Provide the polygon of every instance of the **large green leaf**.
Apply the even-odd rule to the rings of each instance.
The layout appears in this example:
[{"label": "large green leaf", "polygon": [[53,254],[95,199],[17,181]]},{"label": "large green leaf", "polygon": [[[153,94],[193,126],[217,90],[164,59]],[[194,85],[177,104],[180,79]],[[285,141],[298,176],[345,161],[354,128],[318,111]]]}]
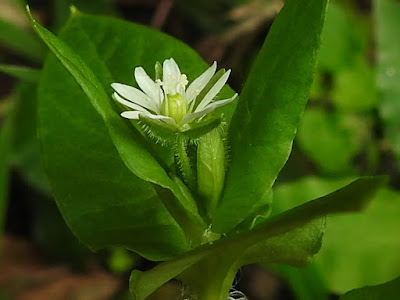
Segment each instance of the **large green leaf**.
[{"label": "large green leaf", "polygon": [[[372,199],[371,204],[365,212],[353,215],[333,216],[328,218],[322,249],[318,254],[315,261],[316,266],[330,290],[339,293],[347,292],[352,289],[368,285],[372,285],[387,281],[400,274],[400,259],[398,254],[400,250],[400,242],[397,229],[400,225],[400,194],[387,188],[382,188]],[[285,184],[274,189],[274,214],[306,202],[318,195],[326,194],[345,184],[349,179],[340,179],[332,180],[310,177],[293,183]]]},{"label": "large green leaf", "polygon": [[375,300],[392,299],[394,300],[399,298],[400,292],[400,277],[386,283],[375,286],[371,286],[365,287],[349,292],[342,296],[339,300]]},{"label": "large green leaf", "polygon": [[400,39],[398,38],[400,25],[400,6],[397,0],[378,0],[374,2],[375,4],[375,12],[377,27],[376,33],[377,37],[378,77],[377,78],[378,92],[381,100],[380,107],[380,114],[384,122],[386,136],[390,143],[399,161],[400,161],[400,105]]},{"label": "large green leaf", "polygon": [[271,188],[279,172],[287,160],[290,153],[297,126],[306,103],[313,76],[327,4],[327,0],[288,0],[272,26],[263,47],[260,52],[243,89],[239,103],[230,127],[231,153],[231,162],[227,175],[224,194],[213,219],[213,230],[219,232],[227,232],[243,220],[259,206],[261,201]]},{"label": "large green leaf", "polygon": [[[43,70],[42,82],[39,88],[39,126],[43,155],[43,163],[52,187],[53,194],[67,223],[80,240],[94,250],[110,245],[124,245],[150,259],[162,259],[186,248],[186,243],[179,228],[159,200],[151,184],[141,180],[135,176],[125,167],[116,150],[101,119],[86,98],[73,78],[69,75],[53,56],[48,60]],[[64,78],[60,84],[55,84],[53,78]],[[53,84],[46,85],[47,80]]]},{"label": "large green leaf", "polygon": [[142,273],[137,271],[132,272],[130,285],[135,300],[143,300],[168,280],[177,277],[189,286],[189,290],[196,294],[198,300],[218,300],[226,298],[228,292],[235,274],[240,266],[250,263],[258,262],[283,263],[297,266],[302,265],[309,261],[310,257],[318,251],[321,241],[321,236],[323,229],[320,218],[330,213],[337,213],[357,211],[363,208],[373,195],[376,189],[381,186],[386,178],[361,178],[351,183],[344,188],[326,196],[304,204],[269,219],[252,230],[233,235],[201,247],[173,260],[159,265],[147,272]]}]

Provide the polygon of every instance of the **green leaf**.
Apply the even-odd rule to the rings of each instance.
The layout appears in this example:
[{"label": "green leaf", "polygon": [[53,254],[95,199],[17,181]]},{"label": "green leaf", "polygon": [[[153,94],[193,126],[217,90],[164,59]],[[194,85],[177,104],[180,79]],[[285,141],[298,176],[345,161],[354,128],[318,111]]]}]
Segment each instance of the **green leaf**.
[{"label": "green leaf", "polygon": [[263,196],[260,200],[255,206],[253,212],[243,221],[236,226],[234,230],[238,231],[251,229],[255,226],[263,222],[270,216],[271,210],[271,204],[273,200],[273,191],[269,189],[269,192]]},{"label": "green leaf", "polygon": [[178,277],[185,284],[189,285],[188,289],[196,294],[198,300],[218,300],[226,298],[228,292],[235,274],[239,267],[245,264],[257,262],[284,263],[297,266],[305,264],[320,247],[322,228],[321,218],[330,213],[339,213],[357,211],[364,207],[376,191],[385,181],[385,177],[371,178],[366,177],[354,181],[344,188],[326,196],[304,204],[269,219],[252,230],[239,233],[201,247],[173,260],[159,265],[147,272],[142,273],[137,271],[133,271],[130,282],[130,288],[135,300],[143,300],[168,280]]},{"label": "green leaf", "polygon": [[[138,176],[144,180],[148,181],[167,187],[171,185],[171,180],[156,160],[145,148],[140,142],[133,138],[140,135],[129,127],[127,122],[118,116],[113,107],[109,96],[106,92],[102,84],[94,73],[81,57],[76,54],[69,46],[53,35],[33,20],[32,25],[38,34],[62,63],[75,79],[88,97],[94,107],[107,125],[114,142],[121,155],[125,160],[126,165]],[[75,14],[66,30],[67,32],[76,26],[78,30],[81,25],[81,20],[86,18]],[[142,159],[135,159],[129,158],[127,152],[132,156],[135,154]],[[87,42],[90,46],[94,46],[89,39]]]},{"label": "green leaf", "polygon": [[305,106],[313,79],[313,75],[319,47],[321,31],[323,26],[327,0],[288,0],[272,26],[243,89],[239,103],[230,128],[231,154],[231,162],[227,175],[223,197],[213,219],[213,230],[217,232],[228,232],[247,217],[252,212],[257,203],[268,191],[272,186],[279,172],[288,158],[299,121]]},{"label": "green leaf", "polygon": [[272,207],[272,216],[276,215],[305,203],[313,199],[327,195],[345,186],[355,179],[351,177],[341,177],[334,179],[330,178],[326,179],[314,176],[306,177],[299,180],[292,182],[277,185],[273,190],[273,195],[274,199]]},{"label": "green leaf", "polygon": [[[400,274],[400,260],[398,254],[400,250],[400,243],[397,230],[400,226],[400,221],[398,217],[400,213],[400,194],[387,188],[381,188],[372,199],[371,204],[363,213],[353,215],[333,216],[328,218],[322,249],[316,257],[315,264],[330,290],[337,293],[342,293],[361,286],[372,285],[387,281]],[[281,185],[274,190],[274,204],[273,215],[308,201],[318,196],[326,194],[345,184],[351,179],[347,178],[333,180],[311,177],[295,182]]]},{"label": "green leaf", "polygon": [[11,143],[12,153],[10,154],[10,158],[14,164],[21,173],[24,178],[29,183],[38,190],[47,195],[51,193],[49,184],[41,164],[40,161],[40,148],[36,130],[37,126],[37,117],[36,113],[37,109],[37,85],[24,83],[17,86],[17,98],[14,104],[11,114],[11,129],[12,133],[11,138]]},{"label": "green leaf", "polygon": [[[176,220],[190,230],[202,231],[193,202],[168,176],[157,160],[148,152],[149,144],[134,128],[129,121],[122,118],[113,110],[110,84],[114,82],[133,83],[132,69],[140,64],[149,70],[156,60],[162,61],[172,55],[177,56],[183,71],[192,79],[207,67],[195,52],[176,40],[150,29],[130,23],[109,18],[88,16],[76,12],[59,36],[68,43],[69,47],[35,22],[34,27],[73,74],[90,97],[90,102],[77,83],[54,57],[49,58],[43,71],[39,92],[39,133],[41,141],[45,168],[49,176],[55,197],[66,221],[81,240],[95,249],[114,244],[126,245],[151,259],[165,259],[175,253],[183,251],[188,245],[182,238],[180,229],[164,208],[164,204]],[[148,180],[172,189],[180,198],[183,204],[177,201],[170,191],[164,190],[161,202],[151,185],[142,180]],[[129,167],[141,180],[132,174],[125,166]]]},{"label": "green leaf", "polygon": [[400,294],[400,277],[386,283],[375,286],[370,286],[351,291],[342,296],[339,300],[372,300],[393,299],[397,299]]},{"label": "green leaf", "polygon": [[377,36],[377,56],[378,74],[377,79],[378,91],[380,98],[380,104],[379,111],[384,123],[385,134],[393,149],[400,163],[400,122],[399,118],[400,112],[400,85],[398,84],[400,80],[400,41],[395,33],[393,29],[400,27],[400,6],[397,0],[378,0],[373,3],[375,3],[375,13],[377,28],[376,32]]},{"label": "green leaf", "polygon": [[340,3],[337,1],[331,1],[327,11],[325,25],[322,34],[322,42],[319,56],[318,67],[320,69],[332,73],[337,72],[350,65],[353,61],[355,56],[359,55],[360,53],[364,54],[368,39],[368,26],[357,16],[357,12],[353,11],[349,5]]},{"label": "green leaf", "polygon": [[0,64],[0,72],[3,72],[20,80],[24,82],[33,83],[37,83],[39,80],[40,72],[39,70],[27,67],[23,67],[14,65],[8,65]]},{"label": "green leaf", "polygon": [[[55,58],[49,58],[43,72],[42,83],[39,90],[39,114],[41,142],[44,153],[43,162],[52,187],[53,194],[66,222],[79,239],[93,250],[112,245],[124,246],[152,260],[163,260],[186,250],[188,246],[181,230],[162,204],[150,183],[141,180],[135,176],[125,167],[116,150],[101,119],[80,90],[73,78],[69,77],[62,66],[58,64]],[[44,82],[54,82],[54,78],[64,78],[61,84],[54,84],[46,86]],[[68,94],[64,93],[65,89],[69,90]],[[75,113],[78,108],[79,114]]]},{"label": "green leaf", "polygon": [[320,218],[304,225],[293,229],[284,234],[262,241],[251,246],[243,253],[241,258],[242,264],[261,263],[277,263],[286,264],[298,267],[302,267],[309,263],[312,255],[316,254],[321,247],[321,243],[325,224],[325,218]]},{"label": "green leaf", "polygon": [[162,263],[158,265],[149,271],[143,272],[135,270],[131,273],[130,280],[130,290],[135,300],[144,300],[148,296],[155,291],[165,283],[174,278],[199,261],[209,253],[206,251],[195,251],[194,253],[190,253],[177,258],[173,260]]},{"label": "green leaf", "polygon": [[[355,156],[361,150],[363,139],[359,135],[367,135],[369,131],[367,126],[363,122],[352,116],[341,113],[328,112],[317,108],[311,108],[306,110],[301,121],[296,141],[300,149],[315,162],[318,168],[321,173],[338,175],[341,174],[354,174],[355,172],[352,162]],[[359,126],[351,126],[354,122]]]},{"label": "green leaf", "polygon": [[192,142],[198,142],[200,138],[212,131],[212,130],[217,129],[221,131],[223,131],[226,125],[224,116],[220,116],[219,118],[208,118],[199,122],[195,122],[191,123],[189,129],[186,130],[181,132],[182,135]]},{"label": "green leaf", "polygon": [[365,212],[355,215],[334,216],[327,219],[327,224],[323,246],[315,261],[329,288],[336,293],[342,293],[362,286],[379,284],[400,275],[400,243],[398,229],[400,225],[400,193],[387,189],[381,189],[372,200],[371,204]]},{"label": "green leaf", "polygon": [[333,81],[332,100],[337,109],[341,111],[352,112],[360,112],[369,111],[374,108],[375,108],[378,103],[378,99],[376,91],[375,77],[375,73],[363,58],[362,56],[357,62],[346,68],[344,68],[334,76]]},{"label": "green leaf", "polygon": [[45,57],[46,51],[38,39],[32,34],[20,28],[15,25],[1,19],[0,20],[0,44],[5,47],[33,61],[37,62],[41,62]]}]

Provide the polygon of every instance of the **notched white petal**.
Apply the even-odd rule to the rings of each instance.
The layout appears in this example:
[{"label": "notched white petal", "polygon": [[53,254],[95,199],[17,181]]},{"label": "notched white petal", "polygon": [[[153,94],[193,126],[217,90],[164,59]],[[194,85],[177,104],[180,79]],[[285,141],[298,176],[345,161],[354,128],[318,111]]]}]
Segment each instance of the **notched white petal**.
[{"label": "notched white petal", "polygon": [[142,100],[146,100],[146,95],[141,91],[131,86],[119,83],[112,83],[111,86],[116,92],[125,98],[130,100],[132,101],[136,101],[136,99]]},{"label": "notched white petal", "polygon": [[145,94],[146,94],[157,104],[157,108],[161,106],[162,96],[162,92],[160,86],[150,78],[142,67],[139,67],[135,68],[135,77],[136,81]]},{"label": "notched white petal", "polygon": [[142,112],[136,111],[126,111],[122,113],[121,112],[121,116],[125,118],[130,119],[139,120],[139,117]]},{"label": "notched white petal", "polygon": [[221,90],[224,86],[227,81],[230,74],[231,70],[229,70],[224,74],[223,74],[210,90],[205,96],[195,110],[195,112],[197,112],[203,110],[214,98]]},{"label": "notched white petal", "polygon": [[192,82],[187,89],[186,94],[188,101],[189,105],[192,101],[194,101],[201,91],[202,91],[212,78],[216,72],[217,64],[215,61],[211,67],[210,67],[203,73]]},{"label": "notched white petal", "polygon": [[148,112],[145,108],[132,102],[125,99],[118,95],[119,94],[115,92],[113,95],[113,98],[120,103],[130,108],[140,111],[144,112]]},{"label": "notched white petal", "polygon": [[152,114],[148,113],[150,114],[143,114],[140,116],[155,120],[160,120],[170,124],[175,125],[176,123],[174,119],[173,118],[162,115],[156,115]]},{"label": "notched white petal", "polygon": [[110,85],[112,86],[112,88],[120,95],[126,99],[136,104],[158,113],[159,113],[157,106],[157,103],[156,103],[149,97],[141,91],[131,86],[119,83],[114,83]]},{"label": "notched white petal", "polygon": [[211,107],[213,110],[217,108],[225,105],[229,103],[234,101],[237,98],[238,94],[236,93],[230,98],[224,99],[213,102],[208,105],[207,105],[206,109]]},{"label": "notched white petal", "polygon": [[165,60],[163,64],[163,81],[168,80],[171,76],[177,78],[177,79],[180,78],[181,74],[179,67],[173,58],[172,58]]},{"label": "notched white petal", "polygon": [[204,116],[212,110],[205,109],[199,112],[191,113],[184,116],[181,123],[184,124],[189,123],[198,118],[200,118]]},{"label": "notched white petal", "polygon": [[182,121],[183,124],[188,123],[198,118],[200,118],[213,111],[217,108],[225,105],[235,100],[238,95],[237,92],[235,95],[230,98],[217,101],[213,102],[206,106],[203,110],[185,115]]}]

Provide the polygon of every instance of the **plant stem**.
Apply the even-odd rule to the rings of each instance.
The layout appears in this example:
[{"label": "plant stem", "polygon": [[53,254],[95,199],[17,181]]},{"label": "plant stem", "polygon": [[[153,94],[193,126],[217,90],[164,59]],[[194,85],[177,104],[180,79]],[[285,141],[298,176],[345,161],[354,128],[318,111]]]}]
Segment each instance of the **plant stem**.
[{"label": "plant stem", "polygon": [[182,174],[184,181],[192,192],[196,190],[196,176],[190,161],[190,159],[187,153],[187,147],[188,143],[187,139],[181,136],[178,136],[175,146],[175,152],[177,160],[178,165],[180,166],[180,170]]},{"label": "plant stem", "polygon": [[188,292],[189,296],[193,296],[197,300],[224,300],[227,298],[239,266],[236,261],[237,257],[231,254],[229,250],[225,253],[221,253],[215,256],[207,256],[178,277],[183,283],[191,288]]}]

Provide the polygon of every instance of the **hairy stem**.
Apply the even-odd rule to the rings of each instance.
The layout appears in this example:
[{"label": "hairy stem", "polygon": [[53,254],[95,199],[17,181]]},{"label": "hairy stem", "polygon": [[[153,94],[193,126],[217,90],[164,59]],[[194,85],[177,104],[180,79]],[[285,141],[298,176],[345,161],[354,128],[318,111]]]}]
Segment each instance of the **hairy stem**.
[{"label": "hairy stem", "polygon": [[196,175],[191,163],[190,159],[188,155],[187,150],[188,143],[187,139],[181,136],[178,136],[175,146],[175,151],[177,162],[180,168],[181,173],[184,181],[192,192],[196,190]]}]

